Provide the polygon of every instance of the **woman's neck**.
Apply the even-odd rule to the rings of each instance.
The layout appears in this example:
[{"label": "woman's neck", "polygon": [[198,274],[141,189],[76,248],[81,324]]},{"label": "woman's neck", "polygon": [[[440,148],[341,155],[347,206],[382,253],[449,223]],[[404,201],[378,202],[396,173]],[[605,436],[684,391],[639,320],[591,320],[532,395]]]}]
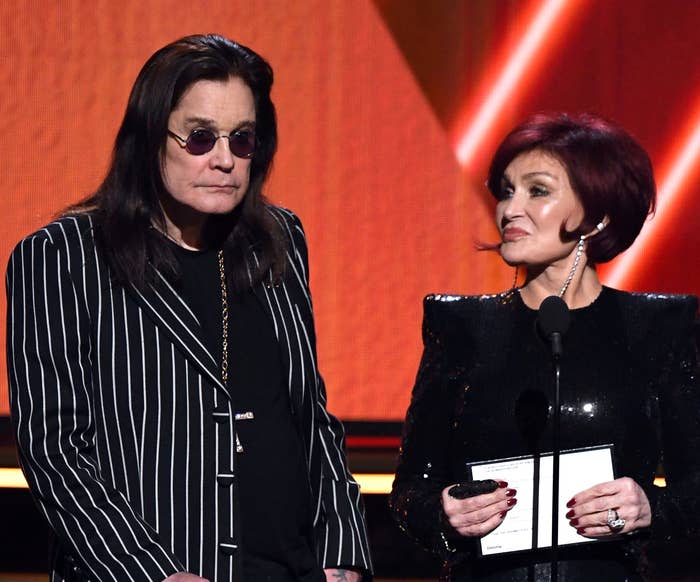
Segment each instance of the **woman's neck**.
[{"label": "woman's neck", "polygon": [[[559,296],[572,267],[565,269],[558,268],[552,265],[538,272],[528,271],[525,283],[520,290],[521,297],[526,305],[533,309],[538,309],[542,301],[547,297],[553,295]],[[573,309],[587,306],[594,302],[603,288],[594,266],[587,264],[582,260],[567,287],[562,297],[567,304],[569,308]]]}]

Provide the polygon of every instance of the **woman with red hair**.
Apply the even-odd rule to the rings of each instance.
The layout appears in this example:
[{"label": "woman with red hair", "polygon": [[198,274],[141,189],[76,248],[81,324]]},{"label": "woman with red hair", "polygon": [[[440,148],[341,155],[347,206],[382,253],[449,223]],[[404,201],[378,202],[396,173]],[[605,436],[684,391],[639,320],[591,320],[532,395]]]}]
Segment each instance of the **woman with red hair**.
[{"label": "woman with red hair", "polygon": [[[503,581],[549,580],[618,582],[641,580],[640,558],[670,546],[679,557],[681,544],[699,532],[700,430],[697,348],[695,342],[697,297],[628,293],[601,285],[595,265],[610,260],[632,244],[655,205],[655,187],[651,163],[644,149],[624,130],[594,115],[536,115],[511,131],[498,148],[490,166],[487,184],[496,201],[495,219],[502,239],[497,247],[505,263],[525,270],[524,284],[497,295],[479,296],[430,295],[425,299],[424,352],[405,425],[402,450],[390,502],[396,520],[407,533],[445,558],[445,579]],[[562,451],[609,448],[615,477],[588,485],[574,470],[568,477],[579,484],[559,507],[565,531],[574,541],[553,551],[539,549],[486,555],[481,540],[490,533],[507,530],[517,508],[533,502],[533,494],[519,495],[507,471],[483,482],[472,480],[473,465],[529,456],[533,461],[560,447]],[[552,294],[565,302],[571,317],[559,362],[561,373],[558,430],[553,430],[555,387],[551,351],[538,329],[538,308]],[[652,484],[659,464],[665,469],[667,488]]]}]

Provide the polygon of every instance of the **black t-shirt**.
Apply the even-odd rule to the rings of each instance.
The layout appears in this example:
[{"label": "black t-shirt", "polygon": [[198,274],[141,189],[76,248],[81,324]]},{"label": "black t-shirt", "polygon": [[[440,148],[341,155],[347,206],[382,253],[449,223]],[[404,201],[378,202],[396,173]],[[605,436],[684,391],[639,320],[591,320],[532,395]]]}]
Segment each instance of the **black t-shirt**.
[{"label": "black t-shirt", "polygon": [[[253,412],[254,419],[237,420],[236,430],[244,450],[236,457],[241,519],[241,545],[243,552],[244,579],[249,582],[267,581],[274,582],[314,582],[326,580],[313,550],[310,489],[301,437],[291,414],[290,399],[284,377],[279,343],[275,337],[273,324],[254,293],[250,291],[238,294],[229,293],[229,385],[236,413]],[[222,310],[217,250],[191,251],[176,246],[176,255],[180,263],[181,275],[177,285],[186,301],[202,324],[205,343],[220,363],[222,347]]]}]

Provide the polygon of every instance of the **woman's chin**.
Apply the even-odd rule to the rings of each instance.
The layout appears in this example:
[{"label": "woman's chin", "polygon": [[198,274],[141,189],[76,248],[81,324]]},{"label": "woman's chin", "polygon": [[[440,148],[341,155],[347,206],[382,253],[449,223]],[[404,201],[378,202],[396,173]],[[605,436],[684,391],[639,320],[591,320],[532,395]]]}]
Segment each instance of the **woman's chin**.
[{"label": "woman's chin", "polygon": [[500,253],[501,258],[507,265],[511,267],[515,267],[523,264],[522,257],[517,256],[513,254],[505,252],[505,254],[502,249]]}]

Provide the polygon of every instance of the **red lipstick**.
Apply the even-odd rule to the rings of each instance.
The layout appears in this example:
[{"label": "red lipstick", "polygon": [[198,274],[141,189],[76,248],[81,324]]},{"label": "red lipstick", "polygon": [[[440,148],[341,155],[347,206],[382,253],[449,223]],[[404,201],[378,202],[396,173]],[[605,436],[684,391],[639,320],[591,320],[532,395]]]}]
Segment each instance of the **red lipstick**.
[{"label": "red lipstick", "polygon": [[504,242],[513,242],[518,240],[528,235],[529,233],[523,229],[515,227],[508,227],[504,229],[502,236]]}]

